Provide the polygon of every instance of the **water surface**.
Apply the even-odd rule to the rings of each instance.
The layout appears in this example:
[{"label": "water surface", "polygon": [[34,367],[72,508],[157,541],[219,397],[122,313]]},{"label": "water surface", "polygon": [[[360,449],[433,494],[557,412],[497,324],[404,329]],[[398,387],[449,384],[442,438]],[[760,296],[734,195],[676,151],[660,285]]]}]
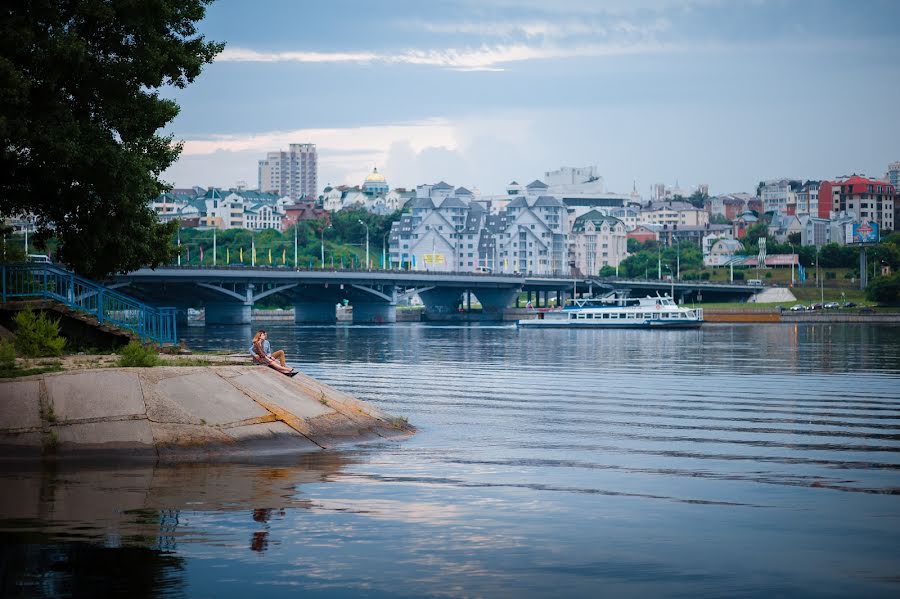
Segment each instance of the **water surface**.
[{"label": "water surface", "polygon": [[[293,366],[412,422],[420,429],[413,438],[260,463],[6,468],[0,472],[0,594],[18,596],[104,595],[225,597],[264,593],[268,596],[646,596],[897,596],[900,592],[900,328],[880,325],[707,325],[695,331],[520,331],[508,326],[429,326],[417,323],[383,327],[319,327],[267,326],[274,348],[284,347]],[[186,333],[189,346],[245,350],[251,327],[191,328]]]}]

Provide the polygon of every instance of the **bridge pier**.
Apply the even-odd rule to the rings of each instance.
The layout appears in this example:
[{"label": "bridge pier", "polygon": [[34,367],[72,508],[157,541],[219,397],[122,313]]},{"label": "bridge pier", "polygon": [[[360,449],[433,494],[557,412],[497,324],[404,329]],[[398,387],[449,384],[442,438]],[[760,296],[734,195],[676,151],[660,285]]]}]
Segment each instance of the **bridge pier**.
[{"label": "bridge pier", "polygon": [[303,303],[294,303],[295,319],[295,324],[332,324],[336,322],[336,301],[304,301]]},{"label": "bridge pier", "polygon": [[425,307],[425,317],[433,319],[446,319],[451,315],[457,314],[461,301],[462,290],[458,288],[433,288],[419,292],[419,295]]},{"label": "bridge pier", "polygon": [[482,306],[484,319],[493,320],[502,320],[504,311],[518,296],[518,290],[514,289],[480,289],[476,294]]},{"label": "bridge pier", "polygon": [[251,324],[251,311],[252,303],[222,302],[207,302],[205,306],[205,322],[207,326],[211,324],[218,325]]},{"label": "bridge pier", "polygon": [[396,322],[396,305],[392,304],[377,302],[353,302],[353,323],[372,323],[379,324]]}]

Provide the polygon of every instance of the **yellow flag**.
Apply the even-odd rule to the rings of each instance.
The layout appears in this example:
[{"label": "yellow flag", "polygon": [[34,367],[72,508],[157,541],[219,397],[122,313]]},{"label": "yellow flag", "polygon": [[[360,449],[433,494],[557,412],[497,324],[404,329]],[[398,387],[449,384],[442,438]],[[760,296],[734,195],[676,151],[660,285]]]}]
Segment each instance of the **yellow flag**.
[{"label": "yellow flag", "polygon": [[239,248],[239,257],[241,264],[243,264],[243,247]]},{"label": "yellow flag", "polygon": [[283,260],[283,265],[286,265],[286,248],[284,248],[283,251],[282,262]]},{"label": "yellow flag", "polygon": [[272,263],[272,253],[271,246],[268,251],[268,261],[271,266]]},{"label": "yellow flag", "polygon": [[226,247],[226,264],[227,266],[230,262],[230,252],[228,247]]}]

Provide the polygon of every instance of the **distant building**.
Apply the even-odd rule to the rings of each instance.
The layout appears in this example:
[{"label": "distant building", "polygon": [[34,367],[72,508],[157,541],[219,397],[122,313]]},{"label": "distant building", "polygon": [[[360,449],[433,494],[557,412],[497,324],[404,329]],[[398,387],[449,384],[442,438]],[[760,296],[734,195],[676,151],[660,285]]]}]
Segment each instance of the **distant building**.
[{"label": "distant building", "polygon": [[732,222],[736,218],[748,208],[748,202],[753,198],[749,194],[743,193],[736,193],[734,194],[725,194],[709,198],[705,203],[705,209],[712,216],[720,216]]},{"label": "distant building", "polygon": [[315,220],[319,220],[330,221],[330,212],[317,206],[315,202],[311,201],[300,201],[294,204],[283,206],[284,213],[282,217],[281,229],[286,230],[290,227],[302,221]]},{"label": "distant building", "polygon": [[649,224],[666,225],[670,227],[679,226],[703,226],[709,223],[709,214],[704,210],[697,208],[688,202],[670,201],[661,202],[652,202],[640,210],[639,220],[640,224]]},{"label": "distant building", "polygon": [[762,202],[763,212],[770,212],[790,214],[796,214],[796,209],[797,199],[796,195],[802,185],[802,181],[786,179],[765,181],[759,190],[759,197]]},{"label": "distant building", "polygon": [[282,151],[269,152],[265,160],[260,160],[258,169],[259,185],[259,191],[276,193],[280,196],[286,196],[295,201],[302,198],[315,198],[318,190],[317,180],[318,166],[316,145],[311,143],[290,144],[288,152]]},{"label": "distant building", "polygon": [[644,243],[648,241],[657,241],[659,238],[659,234],[656,229],[643,225],[639,225],[632,230],[628,231],[626,235],[627,239],[634,239],[640,243]]},{"label": "distant building", "polygon": [[735,260],[736,256],[744,250],[744,246],[740,241],[729,238],[714,238],[709,245],[709,250],[703,253],[703,258],[704,266],[711,267],[723,266]]},{"label": "distant building", "polygon": [[824,181],[820,184],[818,217],[823,218],[831,218],[840,213],[853,213],[859,220],[876,222],[882,231],[893,231],[895,222],[895,202],[896,188],[890,183],[857,175],[830,181]]},{"label": "distant building", "polygon": [[362,186],[362,193],[371,197],[378,195],[384,195],[388,193],[389,189],[388,183],[382,174],[378,173],[377,168],[374,168],[372,173],[367,176]]},{"label": "distant building", "polygon": [[819,192],[820,182],[809,180],[802,184],[796,193],[796,207],[795,214],[800,215],[817,215],[819,208]]},{"label": "distant building", "polygon": [[622,260],[627,256],[627,246],[626,229],[624,223],[618,219],[601,213],[597,211],[592,211],[575,219],[572,228],[571,237],[569,241],[570,252],[576,269],[583,276],[597,275],[602,268],[607,266],[617,267]]}]

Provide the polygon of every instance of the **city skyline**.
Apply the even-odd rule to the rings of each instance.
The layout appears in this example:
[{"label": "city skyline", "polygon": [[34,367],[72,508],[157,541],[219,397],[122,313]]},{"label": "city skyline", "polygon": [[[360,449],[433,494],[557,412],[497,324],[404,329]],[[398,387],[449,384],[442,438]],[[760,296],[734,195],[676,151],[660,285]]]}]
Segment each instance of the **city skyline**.
[{"label": "city skyline", "polygon": [[181,159],[162,176],[175,185],[233,186],[237,180],[255,181],[258,160],[293,143],[315,143],[319,153],[319,185],[359,184],[375,166],[395,188],[443,180],[496,194],[511,180],[532,179],[561,166],[597,165],[610,191],[648,193],[654,183],[709,184],[711,194],[754,190],[758,180],[782,178],[826,179],[855,172],[878,178],[897,157],[900,121],[890,116],[900,83],[895,57],[900,49],[896,28],[900,7],[891,2],[868,1],[864,10],[836,2],[604,2],[568,2],[561,6],[499,0],[483,3],[463,1],[437,4],[336,2],[325,7],[274,2],[251,6],[214,2],[202,27],[208,38],[228,42],[226,50],[192,87],[171,94],[183,109],[168,131],[186,142]]}]

